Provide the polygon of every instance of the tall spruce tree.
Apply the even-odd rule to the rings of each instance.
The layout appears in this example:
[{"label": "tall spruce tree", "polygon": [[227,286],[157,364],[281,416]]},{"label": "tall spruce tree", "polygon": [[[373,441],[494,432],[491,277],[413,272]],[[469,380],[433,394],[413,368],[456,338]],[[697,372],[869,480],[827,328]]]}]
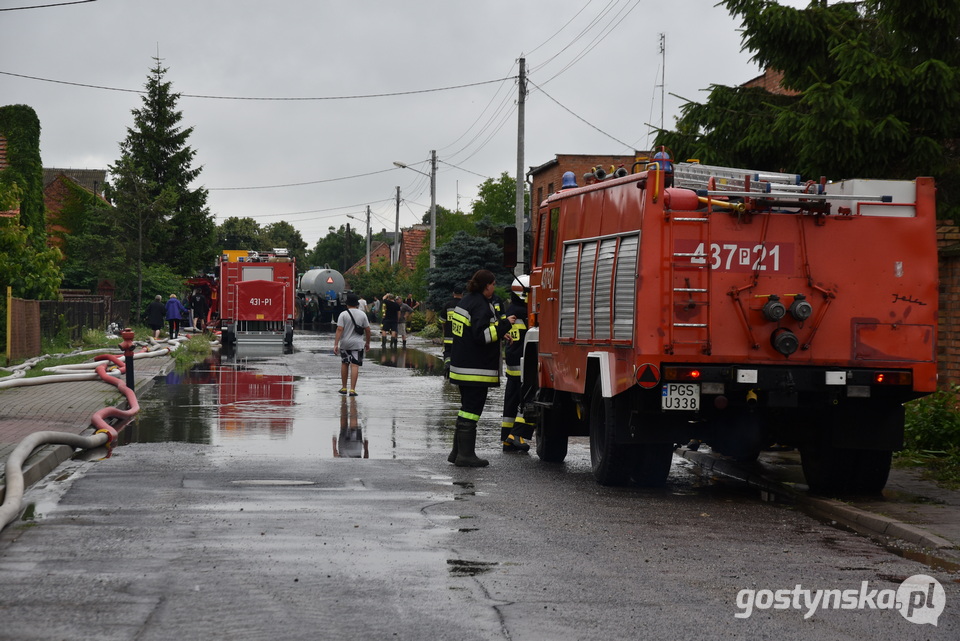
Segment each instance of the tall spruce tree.
[{"label": "tall spruce tree", "polygon": [[761,67],[783,72],[782,85],[794,95],[775,95],[758,88],[713,86],[706,104],[687,103],[675,131],[661,132],[656,143],[670,147],[678,158],[699,158],[703,163],[796,172],[808,177],[909,179],[923,175],[935,176],[938,186],[938,213],[943,217],[960,215],[960,118],[960,0],[869,0],[841,2],[813,1],[804,10],[786,7],[769,0],[724,0],[720,3],[741,20],[743,47]]},{"label": "tall spruce tree", "polygon": [[[218,251],[215,245],[216,225],[207,205],[208,192],[204,187],[190,188],[203,168],[192,166],[196,152],[186,143],[194,128],[181,126],[182,114],[176,107],[181,94],[172,92],[171,83],[165,80],[166,68],[162,67],[160,58],[154,58],[155,64],[148,77],[142,108],[133,110],[134,124],[127,129],[127,136],[120,144],[121,157],[109,168],[113,179],[106,193],[113,202],[127,232],[127,255],[136,261],[139,282],[145,265],[161,265],[183,275],[192,275],[211,265]],[[138,288],[138,310],[142,299],[142,283]]]}]

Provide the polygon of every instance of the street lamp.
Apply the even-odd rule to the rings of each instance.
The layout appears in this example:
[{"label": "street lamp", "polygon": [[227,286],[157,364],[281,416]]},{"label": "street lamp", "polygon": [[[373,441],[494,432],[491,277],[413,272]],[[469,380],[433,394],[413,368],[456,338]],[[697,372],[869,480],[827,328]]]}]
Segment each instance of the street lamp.
[{"label": "street lamp", "polygon": [[431,194],[430,221],[430,244],[429,265],[432,269],[435,265],[434,253],[436,245],[436,151],[431,149],[431,173],[427,174],[395,160],[393,164],[398,167],[410,170],[430,178]]}]

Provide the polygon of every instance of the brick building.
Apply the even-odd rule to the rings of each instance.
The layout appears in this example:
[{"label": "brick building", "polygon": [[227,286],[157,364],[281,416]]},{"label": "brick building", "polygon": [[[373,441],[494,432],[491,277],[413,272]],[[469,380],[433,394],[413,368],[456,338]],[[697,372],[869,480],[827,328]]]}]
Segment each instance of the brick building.
[{"label": "brick building", "polygon": [[939,221],[937,232],[939,263],[939,309],[937,351],[939,381],[941,388],[947,388],[952,384],[960,384],[960,228],[951,221]]},{"label": "brick building", "polygon": [[[370,256],[370,263],[371,267],[382,261],[389,263],[391,256],[391,249],[388,243],[381,241],[376,241],[371,243]],[[349,277],[349,275],[359,273],[366,270],[366,265],[367,259],[366,255],[345,271],[345,276]]]},{"label": "brick building", "polygon": [[543,201],[550,195],[556,192],[561,186],[563,173],[570,171],[574,172],[578,185],[584,185],[584,174],[593,172],[594,168],[601,167],[608,175],[621,166],[631,173],[634,164],[639,159],[645,159],[649,157],[649,152],[636,151],[634,154],[626,156],[618,155],[589,155],[559,154],[553,159],[539,166],[530,168],[527,174],[530,180],[531,198],[531,206],[535,211]]},{"label": "brick building", "polygon": [[70,234],[72,230],[64,212],[69,209],[75,209],[80,206],[78,194],[85,194],[90,198],[97,198],[103,201],[102,192],[106,174],[105,170],[44,169],[43,186],[44,205],[46,212],[46,227],[49,245],[63,249],[65,236]]}]

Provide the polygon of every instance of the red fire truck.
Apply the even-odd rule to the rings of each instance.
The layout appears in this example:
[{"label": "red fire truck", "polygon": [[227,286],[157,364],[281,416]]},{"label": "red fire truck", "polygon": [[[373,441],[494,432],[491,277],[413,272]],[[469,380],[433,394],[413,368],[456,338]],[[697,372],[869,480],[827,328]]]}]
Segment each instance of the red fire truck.
[{"label": "red fire truck", "polygon": [[224,344],[293,344],[293,323],[297,314],[296,299],[296,275],[294,259],[284,250],[275,250],[271,252],[224,252],[219,261],[215,295],[221,329],[221,339]]},{"label": "red fire truck", "polygon": [[589,436],[593,473],[600,484],[662,484],[667,478],[675,445],[698,440],[729,456],[749,461],[773,443],[800,448],[805,476],[813,492],[877,492],[886,484],[892,452],[902,446],[904,403],[936,390],[936,344],[938,303],[934,186],[930,177],[907,181],[861,180],[805,182],[795,175],[664,161],[643,166],[643,171],[557,192],[545,200],[534,217],[529,330],[522,372],[536,415],[536,449],[541,460],[559,462],[565,458],[569,436]]}]

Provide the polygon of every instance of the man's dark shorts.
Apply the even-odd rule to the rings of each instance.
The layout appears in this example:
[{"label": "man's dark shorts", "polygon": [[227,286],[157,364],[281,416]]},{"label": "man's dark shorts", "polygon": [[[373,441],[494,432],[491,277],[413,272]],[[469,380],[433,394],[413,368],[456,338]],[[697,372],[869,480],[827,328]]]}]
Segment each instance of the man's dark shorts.
[{"label": "man's dark shorts", "polygon": [[362,366],[364,350],[342,350],[341,348],[340,353],[342,363],[347,365],[354,364],[358,366]]},{"label": "man's dark shorts", "polygon": [[397,332],[397,321],[384,320],[381,325],[381,329],[388,332]]}]

